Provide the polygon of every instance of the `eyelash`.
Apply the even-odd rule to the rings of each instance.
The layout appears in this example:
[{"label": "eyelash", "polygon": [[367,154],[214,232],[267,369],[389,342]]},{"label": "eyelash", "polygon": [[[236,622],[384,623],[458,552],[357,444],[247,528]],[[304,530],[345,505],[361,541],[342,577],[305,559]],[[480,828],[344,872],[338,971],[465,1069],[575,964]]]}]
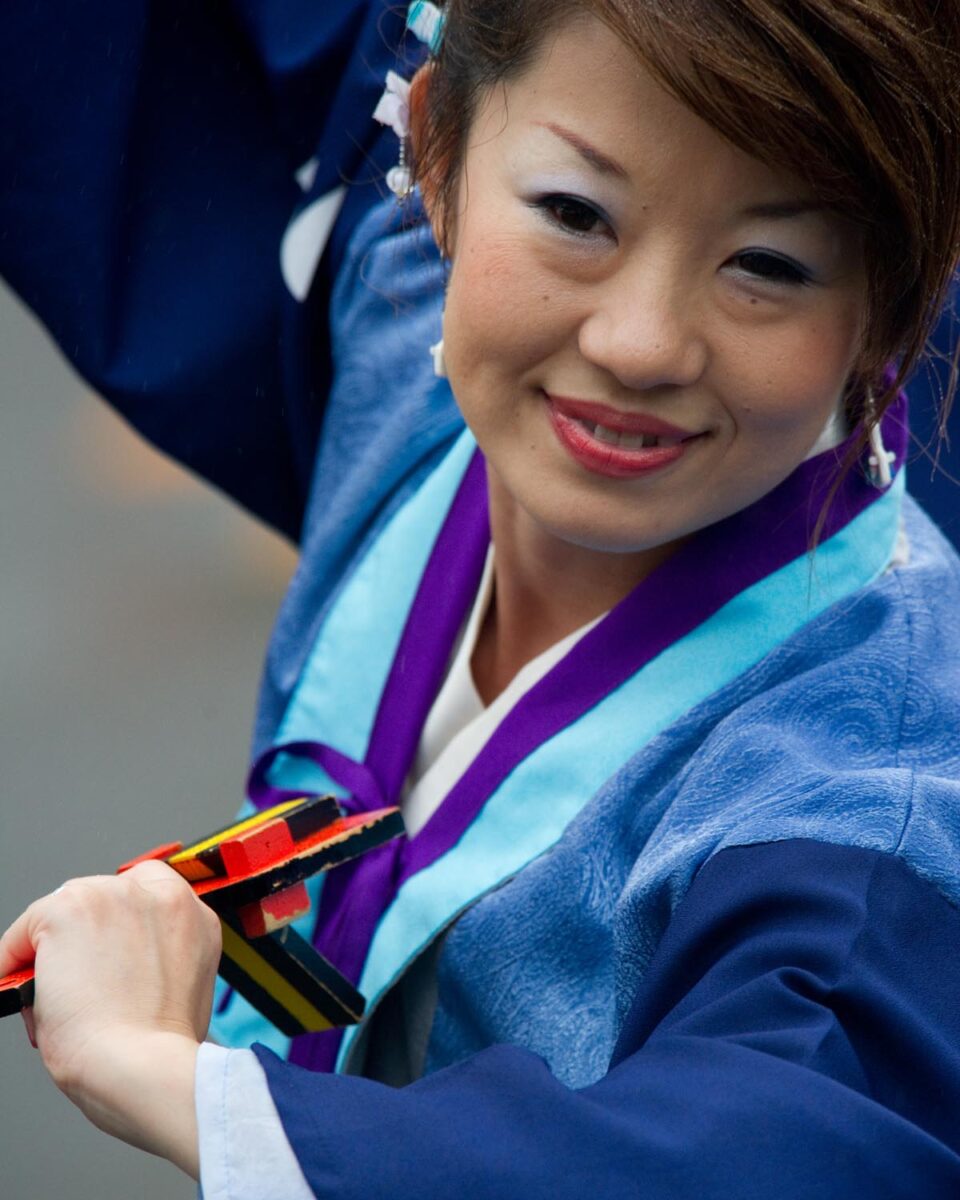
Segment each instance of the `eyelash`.
[{"label": "eyelash", "polygon": [[[598,236],[599,231],[594,228],[582,229],[568,223],[571,217],[586,218],[591,225],[602,224],[606,232],[600,236],[615,237],[605,216],[589,202],[568,194],[548,194],[534,199],[531,205],[552,225],[568,235],[578,238],[588,238]],[[797,262],[768,250],[752,249],[741,252],[728,261],[739,266],[742,273],[754,281],[775,286],[794,287],[808,286],[812,281],[811,274]]]},{"label": "eyelash", "polygon": [[600,223],[609,230],[609,225],[604,215],[592,205],[577,197],[564,194],[547,194],[533,200],[531,206],[540,213],[551,224],[565,233],[578,238],[587,238],[597,236],[596,229],[579,229],[567,223],[561,213],[565,212],[567,220],[573,215],[588,218],[591,223]]},{"label": "eyelash", "polygon": [[[812,277],[806,269],[794,261],[778,254],[763,250],[747,250],[736,255],[729,261],[740,265],[742,272],[753,279],[779,286],[808,286],[812,281]],[[752,269],[745,265],[748,260],[753,263]]]}]

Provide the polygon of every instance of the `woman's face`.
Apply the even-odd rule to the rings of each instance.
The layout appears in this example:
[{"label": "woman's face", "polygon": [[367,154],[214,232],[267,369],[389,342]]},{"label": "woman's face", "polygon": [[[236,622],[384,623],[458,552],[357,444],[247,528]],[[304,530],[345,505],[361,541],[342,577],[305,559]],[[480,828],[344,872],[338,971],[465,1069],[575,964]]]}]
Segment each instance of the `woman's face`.
[{"label": "woman's face", "polygon": [[444,329],[447,368],[454,394],[490,465],[492,502],[534,536],[604,551],[635,552],[664,547],[750,504],[776,486],[805,458],[838,405],[857,356],[865,290],[859,241],[845,223],[816,205],[801,180],[776,172],[736,149],[659,87],[615,35],[595,18],[582,18],[548,39],[530,70],[486,96],[473,125],[446,247],[452,259]]}]

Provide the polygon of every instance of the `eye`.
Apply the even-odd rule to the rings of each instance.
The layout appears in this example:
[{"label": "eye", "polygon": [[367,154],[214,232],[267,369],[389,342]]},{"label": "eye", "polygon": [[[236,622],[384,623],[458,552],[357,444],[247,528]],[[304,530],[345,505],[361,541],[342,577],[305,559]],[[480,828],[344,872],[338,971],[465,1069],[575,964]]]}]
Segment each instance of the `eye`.
[{"label": "eye", "polygon": [[809,284],[812,277],[808,270],[792,259],[764,250],[747,250],[737,255],[730,261],[744,274],[761,281],[775,284],[801,286]]},{"label": "eye", "polygon": [[541,212],[551,223],[564,231],[577,236],[585,236],[600,233],[609,234],[609,227],[604,217],[589,203],[576,197],[560,194],[551,194],[536,199],[533,203],[533,207]]}]

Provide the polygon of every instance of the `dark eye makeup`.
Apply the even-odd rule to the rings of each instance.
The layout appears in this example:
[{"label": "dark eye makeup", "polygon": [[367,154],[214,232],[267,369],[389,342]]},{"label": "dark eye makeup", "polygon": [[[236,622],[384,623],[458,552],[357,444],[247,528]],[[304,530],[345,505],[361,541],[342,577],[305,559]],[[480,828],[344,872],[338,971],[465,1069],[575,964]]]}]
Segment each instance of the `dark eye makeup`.
[{"label": "dark eye makeup", "polygon": [[609,231],[609,227],[604,216],[594,207],[587,202],[574,196],[562,194],[549,194],[535,198],[530,205],[542,214],[550,222],[565,232],[578,236],[585,236]]},{"label": "dark eye makeup", "polygon": [[[589,202],[570,194],[552,193],[536,197],[530,202],[530,206],[543,216],[551,225],[570,235],[578,237],[602,236],[613,237],[611,227],[605,215]],[[761,282],[784,286],[805,286],[812,282],[812,274],[799,263],[783,255],[764,249],[746,249],[728,261],[743,274]]]},{"label": "dark eye makeup", "polygon": [[810,272],[794,260],[766,250],[746,250],[736,255],[731,261],[744,273],[764,282],[791,285],[806,285],[811,283],[812,279]]}]

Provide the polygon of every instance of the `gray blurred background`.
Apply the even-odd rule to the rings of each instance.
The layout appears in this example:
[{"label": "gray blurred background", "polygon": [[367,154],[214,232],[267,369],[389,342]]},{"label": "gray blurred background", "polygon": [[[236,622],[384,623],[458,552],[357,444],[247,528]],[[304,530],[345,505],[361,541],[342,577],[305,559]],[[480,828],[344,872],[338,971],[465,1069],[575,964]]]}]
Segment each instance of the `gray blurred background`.
[{"label": "gray blurred background", "polygon": [[[70,373],[39,327],[7,292],[0,291],[0,799],[0,926],[6,926],[30,900],[73,875],[105,871],[155,844],[203,833],[227,821],[242,797],[251,717],[263,651],[276,607],[294,562],[289,547],[147,447]],[[0,1022],[0,1194],[3,1200],[110,1200],[125,1197],[178,1200],[196,1195],[194,1185],[171,1166],[115,1142],[91,1128],[47,1079],[17,1017]]]}]

